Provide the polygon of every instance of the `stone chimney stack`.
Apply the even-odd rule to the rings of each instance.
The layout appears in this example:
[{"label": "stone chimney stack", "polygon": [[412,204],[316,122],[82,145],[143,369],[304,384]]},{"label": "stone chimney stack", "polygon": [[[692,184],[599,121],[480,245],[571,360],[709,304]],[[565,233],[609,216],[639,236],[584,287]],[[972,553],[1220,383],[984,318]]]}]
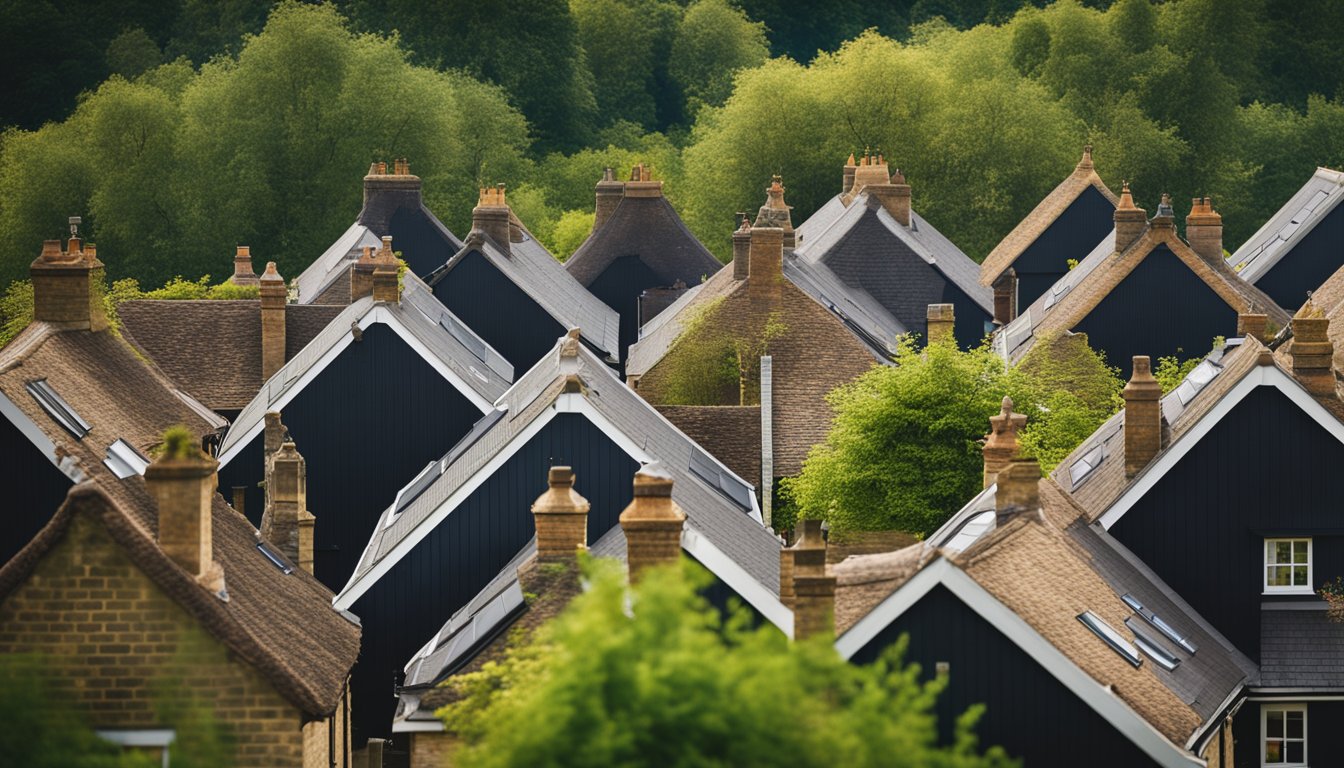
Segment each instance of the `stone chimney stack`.
[{"label": "stone chimney stack", "polygon": [[955,324],[954,305],[949,303],[929,304],[926,311],[926,331],[928,344],[950,343],[955,344],[954,328]]},{"label": "stone chimney stack", "polygon": [[793,226],[791,222],[791,206],[787,205],[784,200],[785,189],[782,184],[782,178],[778,175],[774,175],[771,184],[766,190],[767,194],[767,201],[759,210],[754,226],[761,227],[777,227],[783,231],[783,247],[792,249],[796,243],[796,238]]},{"label": "stone chimney stack", "polygon": [[626,538],[628,571],[631,582],[638,582],[645,571],[652,567],[679,562],[682,530],[686,515],[671,497],[673,482],[671,476],[655,463],[639,469],[634,478],[634,498],[621,514],[619,520]]},{"label": "stone chimney stack", "polygon": [[1175,230],[1175,216],[1169,193],[1162,193],[1158,208],[1154,216],[1149,223],[1152,228],[1167,228]]},{"label": "stone chimney stack", "polygon": [[1018,279],[1014,269],[1010,266],[995,280],[992,286],[993,290],[994,310],[994,322],[1000,325],[1006,325],[1017,317],[1017,310]]},{"label": "stone chimney stack", "polygon": [[277,451],[267,456],[265,476],[266,486],[266,502],[261,523],[261,535],[270,542],[293,563],[310,574],[314,572],[313,542],[315,518],[306,507],[306,463],[292,441],[285,440]]},{"label": "stone chimney stack", "polygon": [[780,298],[782,291],[783,230],[776,227],[763,227],[757,226],[750,229],[748,293],[752,300],[776,301]]},{"label": "stone chimney stack", "polygon": [[277,272],[275,262],[268,262],[266,269],[259,281],[260,291],[262,366],[261,372],[263,381],[267,380],[284,365],[286,358],[286,308],[288,292],[284,279]]},{"label": "stone chimney stack", "polygon": [[350,277],[350,299],[352,303],[373,293],[373,273],[376,266],[375,259],[375,249],[370,246],[363,246],[360,256],[351,268]]},{"label": "stone chimney stack", "polygon": [[1335,395],[1336,383],[1333,368],[1333,346],[1328,335],[1329,320],[1309,298],[1292,319],[1293,335],[1289,349],[1293,374],[1308,392],[1315,397],[1330,397]]},{"label": "stone chimney stack", "polygon": [[608,220],[623,198],[625,185],[614,177],[613,169],[609,167],[604,169],[603,178],[596,184],[595,191],[596,195],[595,216],[593,229],[595,233]]},{"label": "stone chimney stack", "polygon": [[253,270],[249,246],[241,245],[236,247],[236,251],[234,259],[234,271],[230,280],[233,284],[243,286],[259,286],[259,278]]},{"label": "stone chimney stack", "polygon": [[1147,224],[1146,210],[1136,207],[1127,182],[1123,182],[1121,197],[1114,214],[1115,230],[1115,249],[1117,253],[1124,251],[1143,234]]},{"label": "stone chimney stack", "polygon": [[995,499],[996,525],[1001,527],[1017,517],[1035,513],[1040,509],[1039,492],[1039,482],[1041,478],[1041,470],[1039,464],[1035,459],[1018,456],[1012,459],[1005,468],[998,473]]},{"label": "stone chimney stack", "polygon": [[1222,242],[1223,228],[1221,215],[1214,211],[1210,197],[1198,198],[1193,198],[1191,211],[1186,220],[1186,239],[1191,248],[1207,262],[1213,263],[1224,259]]},{"label": "stone chimney stack", "polygon": [[983,462],[983,487],[988,488],[995,483],[1000,472],[1006,469],[1017,454],[1019,449],[1017,434],[1027,421],[1027,416],[1013,412],[1013,401],[1005,395],[999,414],[990,418],[991,429],[982,448]]},{"label": "stone chimney stack", "polygon": [[834,636],[834,600],[837,577],[828,573],[826,564],[827,547],[821,528],[821,521],[806,519],[800,521],[801,534],[793,549],[793,563],[792,576],[794,600],[794,640],[801,640],[817,635],[829,638]]},{"label": "stone chimney stack", "polygon": [[472,211],[473,229],[488,235],[506,256],[511,254],[510,210],[506,202],[505,187],[502,183],[492,187],[485,187],[480,189],[479,203]]},{"label": "stone chimney stack", "polygon": [[42,252],[30,265],[30,274],[34,295],[34,319],[62,329],[100,331],[108,329],[108,321],[103,302],[103,264],[97,258],[92,246],[85,251],[77,234],[78,217],[72,217],[71,225],[72,235],[69,240],[67,250],[62,251],[60,240],[45,240]]},{"label": "stone chimney stack", "polygon": [[1152,375],[1149,356],[1134,356],[1132,376],[1122,392],[1125,403],[1124,425],[1125,429],[1125,469],[1126,477],[1132,478],[1147,466],[1162,448],[1161,386]]},{"label": "stone chimney stack", "polygon": [[793,582],[794,566],[794,549],[787,547],[780,547],[780,567],[779,578],[781,603],[791,610],[795,608],[795,598]]},{"label": "stone chimney stack", "polygon": [[911,187],[906,182],[903,174],[898,168],[892,178],[891,183],[883,185],[872,185],[869,190],[880,202],[890,215],[903,226],[907,227],[911,226]]},{"label": "stone chimney stack", "polygon": [[168,556],[210,591],[226,600],[223,569],[213,560],[212,541],[212,510],[217,462],[202,454],[186,427],[173,427],[165,435],[163,453],[148,466],[145,473],[146,486],[157,504],[159,546]]},{"label": "stone chimney stack", "polygon": [[852,152],[848,158],[843,169],[842,194],[848,195],[853,189],[857,167],[855,158]]},{"label": "stone chimney stack", "polygon": [[1267,315],[1262,313],[1238,313],[1237,335],[1241,337],[1252,337],[1263,343],[1268,343],[1267,327],[1268,319]]},{"label": "stone chimney stack", "polygon": [[264,414],[263,448],[264,458],[268,461],[270,456],[279,450],[283,443],[288,441],[287,428],[283,425],[280,412],[270,411]]},{"label": "stone chimney stack", "polygon": [[589,502],[574,490],[575,472],[568,466],[554,466],[549,471],[548,478],[549,488],[532,505],[537,537],[537,555],[540,562],[568,562],[574,559],[578,550],[586,548],[587,530],[587,516],[590,506]]},{"label": "stone chimney stack", "polygon": [[632,168],[631,179],[624,184],[624,196],[630,198],[651,198],[662,197],[663,181],[653,181],[649,169],[645,164],[641,163]]},{"label": "stone chimney stack", "polygon": [[744,214],[739,214],[740,224],[732,235],[733,253],[733,280],[748,280],[750,272],[750,256],[751,234],[752,227],[749,218]]},{"label": "stone chimney stack", "polygon": [[394,161],[390,174],[387,162],[376,162],[371,164],[368,174],[363,178],[364,204],[357,221],[377,233],[389,233],[392,216],[400,209],[418,209],[422,204],[422,183],[419,177],[411,174],[408,161],[403,157]]},{"label": "stone chimney stack", "polygon": [[399,264],[392,247],[392,236],[383,236],[381,246],[377,254],[373,259],[374,267],[372,274],[372,292],[374,300],[378,302],[398,303],[400,291],[399,280]]}]

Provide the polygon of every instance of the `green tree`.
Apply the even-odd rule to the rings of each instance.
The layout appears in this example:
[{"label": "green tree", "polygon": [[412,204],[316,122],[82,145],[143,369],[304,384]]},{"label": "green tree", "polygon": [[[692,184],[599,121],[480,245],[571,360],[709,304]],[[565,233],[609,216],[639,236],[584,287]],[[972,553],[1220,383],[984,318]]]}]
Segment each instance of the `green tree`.
[{"label": "green tree", "polygon": [[552,233],[550,243],[550,250],[559,260],[563,262],[578,249],[590,234],[594,225],[595,216],[592,212],[580,210],[570,210],[563,213],[557,221]]},{"label": "green tree", "polygon": [[768,50],[763,23],[749,21],[742,12],[724,0],[697,0],[685,10],[672,44],[669,72],[685,94],[688,114],[693,116],[705,105],[720,106],[732,92],[733,78],[738,70],[757,66],[767,58]]},{"label": "green tree", "polygon": [[939,748],[934,705],[948,678],[925,679],[918,666],[902,664],[903,641],[870,667],[846,663],[823,637],[794,644],[769,625],[755,629],[741,607],[727,621],[696,592],[711,580],[698,564],[651,569],[631,595],[620,567],[612,561],[595,561],[586,568],[592,586],[555,619],[513,649],[508,658],[454,682],[463,699],[439,713],[449,727],[465,738],[455,763],[469,767],[617,765],[628,766],[718,765],[861,766],[1003,766],[1012,764],[997,747],[981,754],[972,728],[984,708],[976,706],[957,719],[954,745]]},{"label": "green tree", "polygon": [[617,120],[628,120],[649,130],[675,123],[680,115],[665,114],[680,106],[680,96],[659,90],[672,87],[667,75],[667,61],[672,35],[680,15],[680,8],[667,0],[571,0],[570,8],[578,27],[578,35],[592,75],[600,124],[608,124]]}]

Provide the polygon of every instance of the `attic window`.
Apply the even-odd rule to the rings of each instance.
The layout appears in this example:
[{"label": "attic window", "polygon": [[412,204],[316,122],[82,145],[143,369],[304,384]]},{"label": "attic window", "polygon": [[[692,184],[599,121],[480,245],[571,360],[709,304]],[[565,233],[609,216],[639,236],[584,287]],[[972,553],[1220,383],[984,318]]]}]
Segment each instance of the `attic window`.
[{"label": "attic window", "polygon": [[25,386],[27,390],[50,417],[77,439],[82,440],[91,430],[91,426],[67,403],[58,395],[45,378],[29,382]]},{"label": "attic window", "polygon": [[259,542],[256,546],[258,550],[267,560],[284,574],[289,575],[294,570],[280,554],[274,550],[265,542]]},{"label": "attic window", "polygon": [[501,419],[507,412],[507,406],[495,409],[481,417],[472,427],[449,451],[444,458],[443,463],[444,470],[459,458]]},{"label": "attic window", "polygon": [[408,484],[399,491],[394,503],[393,518],[400,513],[425,491],[442,473],[442,465],[439,459],[428,463],[421,472]]},{"label": "attic window", "polygon": [[1193,655],[1197,651],[1197,647],[1187,638],[1153,612],[1145,607],[1137,598],[1130,594],[1126,594],[1121,598],[1134,612],[1168,639]]},{"label": "attic window", "polygon": [[1105,459],[1104,444],[1098,444],[1073,463],[1069,468],[1069,472],[1072,489],[1077,489],[1081,484]]},{"label": "attic window", "polygon": [[1143,661],[1137,648],[1091,610],[1078,615],[1078,619],[1117,653],[1120,655],[1134,667],[1139,667]]},{"label": "attic window", "polygon": [[1165,649],[1154,639],[1138,631],[1134,631],[1135,642],[1138,648],[1148,657],[1164,669],[1172,672],[1180,663],[1180,659]]},{"label": "attic window", "polygon": [[120,479],[126,479],[135,475],[143,475],[148,465],[149,461],[123,439],[119,439],[108,447],[106,457],[103,463]]},{"label": "attic window", "polygon": [[723,469],[717,462],[701,449],[693,446],[689,466],[691,472],[741,508],[748,511],[752,510],[752,489]]},{"label": "attic window", "polygon": [[438,319],[441,326],[480,361],[486,362],[489,348],[481,339],[469,330],[451,314],[445,313]]},{"label": "attic window", "polygon": [[1185,379],[1176,389],[1176,394],[1182,405],[1186,405],[1211,381],[1221,372],[1221,368],[1217,365],[1208,360],[1204,360],[1190,372]]}]

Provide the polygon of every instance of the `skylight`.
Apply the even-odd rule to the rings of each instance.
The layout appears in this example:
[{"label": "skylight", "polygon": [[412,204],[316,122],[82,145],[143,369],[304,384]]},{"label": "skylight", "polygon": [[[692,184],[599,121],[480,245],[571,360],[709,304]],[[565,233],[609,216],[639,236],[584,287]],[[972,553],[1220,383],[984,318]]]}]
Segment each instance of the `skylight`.
[{"label": "skylight", "polygon": [[438,459],[428,463],[420,473],[408,484],[399,491],[394,504],[393,516],[395,517],[420,495],[438,478],[442,471],[442,464]]},{"label": "skylight", "polygon": [[752,510],[752,489],[721,468],[719,464],[701,449],[693,446],[689,466],[690,471],[746,511]]},{"label": "skylight", "polygon": [[1073,490],[1077,488],[1105,459],[1104,444],[1099,443],[1072,464],[1069,469],[1070,478]]},{"label": "skylight", "polygon": [[91,431],[91,426],[67,403],[60,397],[44,377],[27,383],[25,387],[47,414],[63,428],[80,440]]},{"label": "skylight", "polygon": [[1142,653],[1147,656],[1164,669],[1172,672],[1180,663],[1180,659],[1165,649],[1154,639],[1130,627],[1135,637],[1135,643]]},{"label": "skylight", "polygon": [[1196,646],[1174,628],[1168,624],[1152,611],[1148,609],[1136,598],[1130,594],[1126,594],[1121,598],[1133,611],[1170,640],[1193,655],[1197,650]]},{"label": "skylight", "polygon": [[120,479],[125,479],[137,475],[143,475],[148,465],[149,461],[123,439],[119,439],[108,447],[106,457],[103,463]]},{"label": "skylight", "polygon": [[1176,389],[1176,394],[1182,405],[1186,405],[1211,381],[1222,371],[1221,367],[1206,359],[1193,369]]},{"label": "skylight", "polygon": [[1133,666],[1138,668],[1143,661],[1137,648],[1102,619],[1090,610],[1081,614],[1076,618]]},{"label": "skylight", "polygon": [[481,417],[472,427],[449,451],[446,455],[443,462],[444,468],[451,465],[500,420],[507,412],[507,406],[495,409]]},{"label": "skylight", "polygon": [[440,637],[432,653],[444,652],[441,662],[436,665],[437,669],[428,670],[430,677],[423,678],[417,673],[415,683],[420,684],[451,674],[467,660],[471,651],[479,647],[497,634],[504,626],[506,621],[524,607],[525,602],[520,583],[516,579],[472,617],[465,625],[444,637]]},{"label": "skylight", "polygon": [[480,361],[486,362],[488,354],[488,347],[481,339],[471,332],[459,321],[452,314],[445,313],[440,316],[439,324]]},{"label": "skylight", "polygon": [[995,510],[991,509],[976,514],[967,522],[960,529],[947,544],[946,548],[953,551],[963,551],[970,546],[995,525],[996,515]]},{"label": "skylight", "polygon": [[293,567],[287,563],[285,559],[265,542],[259,542],[256,546],[259,552],[270,562],[283,573],[287,575],[293,572]]}]

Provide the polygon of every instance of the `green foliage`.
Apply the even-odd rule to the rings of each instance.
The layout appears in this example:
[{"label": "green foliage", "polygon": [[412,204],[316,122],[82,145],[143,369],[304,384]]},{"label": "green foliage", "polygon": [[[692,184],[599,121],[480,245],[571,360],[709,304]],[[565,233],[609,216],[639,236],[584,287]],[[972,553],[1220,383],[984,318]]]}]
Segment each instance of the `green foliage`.
[{"label": "green foliage", "polygon": [[768,50],[763,23],[751,21],[739,10],[724,0],[697,0],[687,8],[678,26],[671,50],[669,73],[685,94],[688,114],[692,116],[705,106],[720,106],[731,95],[734,75],[739,70],[758,66],[767,59]]},{"label": "green foliage", "polygon": [[163,458],[175,460],[191,459],[200,457],[201,453],[195,442],[195,438],[189,429],[181,425],[176,425],[166,430],[164,434],[160,454]]},{"label": "green foliage", "polygon": [[6,345],[32,322],[34,310],[33,304],[34,298],[32,285],[29,280],[12,282],[0,299],[0,347]]},{"label": "green foliage", "polygon": [[727,621],[696,592],[711,581],[706,571],[692,563],[650,570],[630,595],[621,568],[611,561],[595,561],[586,566],[591,586],[557,618],[511,650],[507,659],[452,682],[462,699],[439,713],[449,727],[465,739],[455,763],[468,767],[617,765],[628,766],[716,765],[865,766],[1010,766],[1000,748],[980,754],[973,728],[983,709],[977,706],[956,720],[954,747],[938,748],[934,706],[947,678],[923,681],[919,667],[903,665],[904,640],[871,666],[854,666],[841,659],[826,637],[792,644],[770,625],[755,629],[741,607]]},{"label": "green foliage", "polygon": [[662,389],[663,402],[673,405],[720,405],[734,402],[732,398],[738,394],[733,351],[728,342],[720,333],[714,317],[725,300],[721,297],[689,310],[680,332],[663,362],[665,380]]},{"label": "green foliage", "polygon": [[666,70],[669,45],[681,11],[677,5],[666,0],[571,0],[570,7],[591,74],[599,119],[604,125],[617,120],[627,120],[650,130],[676,121],[677,116],[660,122],[660,106],[665,113],[679,107],[678,100],[663,91],[671,87]]},{"label": "green foliage", "polygon": [[1157,365],[1152,373],[1161,386],[1161,390],[1164,395],[1175,389],[1196,366],[1201,362],[1202,358],[1198,357],[1182,360],[1175,356],[1160,357]]},{"label": "green foliage", "polygon": [[227,281],[216,285],[210,285],[210,275],[206,274],[194,282],[179,276],[172,277],[163,287],[148,291],[140,292],[137,284],[118,281],[122,288],[117,291],[118,302],[133,299],[178,300],[217,300],[254,299],[259,297],[259,286],[239,286]]},{"label": "green foliage", "polygon": [[560,215],[552,231],[548,249],[561,261],[565,261],[578,249],[591,233],[596,218],[592,212],[581,210],[569,210]]}]

